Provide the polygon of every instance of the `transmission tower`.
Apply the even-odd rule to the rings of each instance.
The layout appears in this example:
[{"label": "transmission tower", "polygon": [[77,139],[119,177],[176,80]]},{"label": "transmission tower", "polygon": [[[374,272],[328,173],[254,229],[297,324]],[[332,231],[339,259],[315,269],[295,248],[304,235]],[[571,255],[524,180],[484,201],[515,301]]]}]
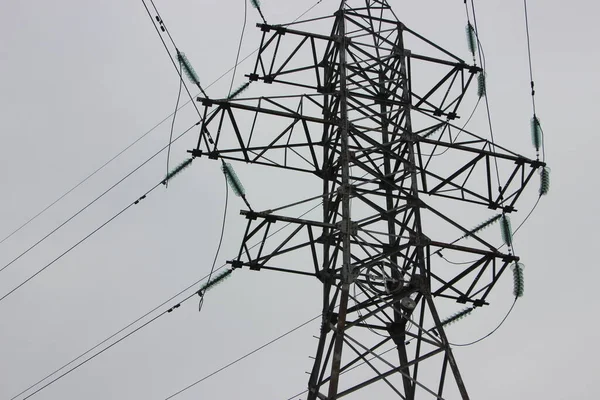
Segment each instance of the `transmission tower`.
[{"label": "transmission tower", "polygon": [[[508,217],[535,171],[545,165],[517,154],[459,127],[459,108],[470,86],[485,92],[485,75],[480,67],[470,64],[399,22],[386,0],[343,1],[335,15],[302,23],[283,25],[257,24],[263,34],[253,72],[247,75],[249,83],[276,84],[287,91],[269,97],[241,98],[238,90],[225,99],[197,98],[204,113],[197,147],[191,151],[193,156],[245,162],[311,174],[322,186],[322,218],[318,220],[295,218],[268,211],[243,210],[248,223],[237,259],[230,261],[234,268],[281,271],[314,277],[322,283],[322,324],[307,391],[307,399],[338,399],[374,385],[385,385],[400,399],[469,397],[444,329],[446,322],[438,313],[439,301],[455,302],[474,308],[487,305],[488,295],[507,268],[519,260],[512,252]],[[466,227],[445,211],[459,205],[493,211],[496,215],[476,229]],[[498,219],[505,229],[506,251],[481,238],[478,229]],[[267,252],[264,245],[274,223],[291,223],[294,229]],[[443,252],[471,260],[458,268],[448,268],[438,256]],[[453,231],[457,240],[439,239],[444,229]],[[308,256],[310,263],[292,261],[299,251]],[[361,374],[353,374],[356,366],[367,363]],[[263,245],[251,249],[250,241],[263,241]],[[313,26],[311,31],[296,30],[297,26]],[[437,73],[440,79],[433,83],[428,79]],[[392,344],[393,353],[381,353]]]}]

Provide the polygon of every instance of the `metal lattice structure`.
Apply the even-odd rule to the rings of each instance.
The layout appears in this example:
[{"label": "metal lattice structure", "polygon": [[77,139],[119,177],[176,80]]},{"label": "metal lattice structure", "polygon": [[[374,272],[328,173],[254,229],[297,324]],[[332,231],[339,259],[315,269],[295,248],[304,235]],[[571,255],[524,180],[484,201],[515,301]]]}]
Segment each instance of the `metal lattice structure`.
[{"label": "metal lattice structure", "polygon": [[[238,258],[230,263],[237,268],[282,271],[319,278],[323,288],[322,325],[308,388],[308,399],[338,399],[374,384],[386,385],[399,399],[440,398],[457,393],[464,399],[469,398],[436,306],[439,301],[451,301],[478,307],[488,304],[486,298],[508,266],[519,259],[509,250],[504,252],[438,208],[438,204],[465,204],[506,214],[515,211],[515,204],[533,175],[544,163],[523,157],[455,125],[460,118],[459,108],[468,89],[476,84],[483,71],[413,31],[398,20],[385,0],[357,0],[355,5],[345,1],[330,19],[334,24],[328,34],[303,31],[288,26],[260,24],[262,40],[250,81],[286,87],[294,93],[258,98],[197,99],[205,107],[199,142],[192,155],[241,161],[311,174],[322,184],[322,220],[297,219],[270,212],[242,211],[248,222]],[[249,241],[265,241],[276,222],[291,223],[294,229],[269,252],[262,245],[251,250]],[[434,256],[442,251],[471,256],[472,261],[458,269],[438,269]],[[455,231],[458,239],[470,238],[468,242],[439,240],[436,233],[441,224]],[[288,261],[297,251],[309,255],[311,262],[295,264]],[[422,69],[441,78],[425,84],[418,74]],[[351,375],[356,364],[367,362],[367,374]],[[392,344],[394,357],[381,355],[381,349]],[[427,383],[423,371],[437,371]],[[407,47],[408,40],[422,51],[414,52]]]}]

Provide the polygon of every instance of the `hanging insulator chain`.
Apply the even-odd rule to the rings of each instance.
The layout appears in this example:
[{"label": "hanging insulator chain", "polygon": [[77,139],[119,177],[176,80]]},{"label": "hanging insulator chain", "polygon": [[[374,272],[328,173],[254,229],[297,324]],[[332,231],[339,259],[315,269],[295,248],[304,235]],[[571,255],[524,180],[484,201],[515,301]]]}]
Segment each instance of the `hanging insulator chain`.
[{"label": "hanging insulator chain", "polygon": [[234,170],[231,164],[223,161],[221,168],[231,189],[232,189],[235,195],[242,198],[247,206],[252,212],[252,208],[246,198],[246,194],[245,189]]},{"label": "hanging insulator chain", "polygon": [[467,23],[466,29],[467,41],[469,50],[473,56],[475,62],[475,55],[478,48],[477,44],[477,40],[476,33],[474,28],[470,22]]},{"label": "hanging insulator chain", "polygon": [[514,286],[513,289],[513,293],[518,299],[524,295],[524,272],[523,274],[524,266],[522,263],[516,263],[511,266],[513,273]]},{"label": "hanging insulator chain", "polygon": [[532,143],[538,153],[539,153],[540,148],[542,145],[542,133],[541,124],[539,118],[535,115],[534,115],[531,120],[531,131]]},{"label": "hanging insulator chain", "polygon": [[511,224],[509,216],[503,214],[500,220],[501,235],[504,242],[508,247],[512,247],[513,236]]},{"label": "hanging insulator chain", "polygon": [[485,96],[487,91],[486,84],[486,76],[484,71],[481,71],[478,75],[477,79],[478,87],[478,91],[477,93],[480,98]]},{"label": "hanging insulator chain", "polygon": [[549,194],[548,193],[550,188],[550,168],[547,167],[543,167],[540,172],[540,185],[539,192],[540,196]]}]

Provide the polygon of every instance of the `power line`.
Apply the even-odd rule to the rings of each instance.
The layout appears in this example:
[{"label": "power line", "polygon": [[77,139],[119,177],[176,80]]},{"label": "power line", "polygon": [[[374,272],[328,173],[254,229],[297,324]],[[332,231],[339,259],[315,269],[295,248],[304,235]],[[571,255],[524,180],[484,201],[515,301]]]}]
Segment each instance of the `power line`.
[{"label": "power line", "polygon": [[[81,358],[135,324],[161,307],[165,304],[171,301],[208,277],[209,282],[212,275],[215,270],[214,267],[222,242],[226,219],[227,204],[226,200],[222,231],[220,240],[213,263],[210,274],[202,278],[170,298],[153,309],[102,341],[85,352],[29,387],[12,398],[12,400],[16,398],[63,369],[77,360]],[[199,292],[194,292],[176,305],[154,317],[116,341],[107,346],[60,375],[37,390],[22,399],[24,400],[34,395],[71,372],[80,367],[136,332],[153,322],[166,313],[170,313]],[[108,223],[134,204],[138,204],[140,200],[145,199],[148,194],[161,184],[166,183],[166,179],[160,182],[136,201],[128,206],[122,211],[95,231],[92,234]],[[226,185],[226,199],[228,198],[228,191]],[[225,264],[217,269],[217,271],[225,266]],[[90,233],[86,238],[92,235]]]},{"label": "power line", "polygon": [[[531,51],[531,44],[529,24],[529,16],[527,4],[527,0],[523,0],[526,36],[528,59],[529,72],[531,91],[531,96],[532,106],[534,118],[538,118],[537,117],[535,98],[535,86],[533,72],[533,67]],[[542,150],[542,161],[545,162],[546,155],[545,154],[545,138],[544,133],[540,125],[540,129],[542,134],[541,146]]]},{"label": "power line", "polygon": [[[128,150],[139,142],[176,114],[180,110],[190,104],[193,100],[189,99],[172,113],[168,115],[159,122],[112,157],[95,170],[80,181],[74,186],[69,189],[59,197],[44,208],[1,240],[0,243],[1,244],[17,233],[43,214],[63,199],[98,173]],[[234,66],[229,69],[209,84],[205,89],[208,89],[217,83],[237,67],[244,62],[258,51],[258,48],[247,55]]]},{"label": "power line", "polygon": [[[213,273],[223,268],[227,264],[224,264],[215,270],[215,265],[222,243],[226,220],[228,197],[227,181],[225,180],[226,198],[220,239],[210,273],[204,277],[190,285],[178,293],[143,315],[115,333],[111,335],[82,354],[62,366],[16,395],[11,400],[15,399],[22,394],[25,393],[47,379],[97,348],[146,317],[158,309],[182,294],[205,279],[210,282]],[[115,342],[104,348],[87,359],[83,361],[40,388],[23,399],[27,399],[91,360],[102,353],[154,321],[166,313],[171,312],[196,294],[201,294],[197,291],[192,294],[176,305],[165,311],[143,324]],[[150,190],[152,191],[162,183],[166,183],[166,180],[164,180]],[[141,199],[145,198],[150,191],[140,198]],[[202,294],[202,302],[203,300],[205,294]],[[137,204],[139,200],[134,203]]]},{"label": "power line", "polygon": [[[193,98],[183,78],[182,71],[179,70],[175,61],[161,33],[161,29],[166,32],[177,52],[179,51],[172,38],[163,20],[155,6],[152,0],[151,1],[157,15],[158,22],[161,26],[160,30],[156,25],[155,20],[152,16],[152,14],[147,5],[145,0],[141,0],[142,3],[154,27],[173,66],[178,74],[179,78],[183,83],[183,86],[199,117],[202,118],[202,116],[198,108],[193,100]],[[198,87],[204,95],[204,91],[198,83]]]},{"label": "power line", "polygon": [[131,207],[137,204],[158,187],[164,182],[160,181],[143,195],[139,198],[133,202],[128,205],[116,214],[103,223],[102,224],[80,240],[32,275],[30,276],[3,296],[0,298],[0,302],[1,302],[38,275],[42,272],[48,268],[78,246],[96,233],[119,216],[126,211]]},{"label": "power line", "polygon": [[[201,123],[197,122],[174,140],[170,140],[169,143],[135,169],[100,195],[77,212],[33,245],[27,249],[0,269],[1,272],[41,243],[57,231],[90,206],[109,192],[135,172],[167,148],[170,148],[171,144],[188,132],[195,126]],[[173,114],[174,119],[177,111],[177,108]],[[248,55],[242,62],[249,57]],[[219,79],[225,75],[224,73]]]},{"label": "power line", "polygon": [[[215,251],[215,256],[212,263],[210,272],[208,276],[209,283],[215,270],[215,267],[222,244],[225,230],[227,214],[228,205],[229,193],[228,183],[225,175],[224,174],[225,192],[225,199],[224,210],[222,219],[222,223],[220,236],[216,252]],[[202,293],[201,298],[199,304],[199,312],[201,312],[203,306],[206,293]]]},{"label": "power line", "polygon": [[[87,205],[69,218],[33,245],[27,249],[0,269],[0,273],[19,259],[41,243],[57,231],[86,209],[113,189],[128,177],[156,156],[166,148],[170,150],[171,144],[175,141],[171,140],[172,136],[171,137],[167,146],[163,147],[160,151],[156,153],[133,171],[127,175]],[[173,44],[175,46],[174,42],[170,34],[164,25],[164,23],[153,2],[152,3],[158,16],[157,19],[161,25],[167,33]],[[193,98],[191,96],[187,87],[183,81],[181,70],[176,67],[178,74],[180,78],[180,90],[182,83],[190,97],[190,102],[193,102]],[[172,62],[174,62],[170,53],[155,24],[153,19],[153,25],[159,34],[164,46],[167,51]],[[15,288],[4,297],[0,298],[0,302],[7,296],[24,284],[30,279],[34,277],[37,273],[31,277],[20,285]],[[238,49],[238,53],[236,59],[236,65],[233,67],[234,71],[239,63],[239,52],[241,48],[241,40],[240,42],[240,49]],[[178,108],[177,105],[173,114],[173,121],[171,129],[171,135],[172,135],[172,130]],[[144,0],[142,0],[142,4],[143,3],[151,19],[152,19],[150,12],[145,3]],[[190,130],[195,126],[199,124],[197,123],[184,132],[184,134]],[[194,102],[194,106],[202,119],[199,111]],[[126,149],[113,158],[109,162],[111,161],[127,149]],[[167,157],[167,167],[169,162],[169,154]],[[65,193],[61,198],[65,196],[70,192]],[[47,209],[57,202],[57,201],[45,209]],[[179,101],[179,94],[178,96],[177,104]],[[183,135],[182,133],[176,140]],[[243,61],[249,57],[249,56],[242,60]],[[42,269],[42,270],[49,266],[48,265]],[[243,38],[243,31],[242,33],[242,40]],[[219,79],[221,79],[224,73]],[[129,146],[130,148],[133,144]],[[165,121],[163,120],[161,123]],[[73,188],[71,191],[75,189]],[[61,255],[59,258],[63,256]]]},{"label": "power line", "polygon": [[[172,113],[168,115],[139,137],[83,179],[52,202],[5,237],[0,242],[1,244],[17,233],[31,223],[72,192],[94,176],[132,147],[148,135],[154,131],[161,125],[172,117],[183,108],[193,102],[192,97]],[[248,54],[233,66],[226,71],[208,85],[205,89],[209,89],[253,55],[260,49],[256,48],[255,50]],[[180,83],[181,81],[181,74],[180,76]],[[318,5],[322,0],[317,3]]]},{"label": "power line", "polygon": [[[78,356],[38,381],[12,398],[10,400],[15,400],[16,398],[62,370],[107,342],[146,317],[198,284],[208,277],[210,276],[208,275],[194,282],[181,291],[171,297],[143,315],[119,330]],[[276,230],[265,238],[265,241],[269,239],[291,225],[291,222],[285,224],[280,228]],[[90,360],[86,360],[68,371],[67,373],[61,375],[59,379],[78,368]],[[298,218],[301,218],[322,204],[322,202],[301,214]],[[94,354],[91,358],[95,357],[106,350],[108,349],[105,348]],[[213,273],[217,272],[226,266],[228,264],[224,264],[213,271]],[[249,247],[249,251],[261,244],[261,241]],[[51,383],[55,382],[58,379],[54,379]],[[144,326],[149,325],[146,322]],[[137,331],[142,328],[136,328]],[[114,346],[115,343],[109,346]],[[123,338],[118,341],[124,340]],[[43,386],[47,387],[48,385]]]},{"label": "power line", "polygon": [[533,113],[536,114],[535,97],[535,86],[533,77],[533,73],[531,51],[530,38],[529,21],[527,4],[527,0],[523,1],[526,32],[526,38],[528,58],[529,73],[531,89],[532,105],[533,109]]},{"label": "power line", "polygon": [[4,242],[36,219],[68,195],[87,181],[132,147],[152,132],[170,118],[174,114],[171,114],[159,122],[150,129],[128,145],[123,149],[79,182],[74,186],[68,190],[55,200],[45,207],[40,211],[1,240],[0,244]]},{"label": "power line", "polygon": [[[167,179],[163,179],[140,197],[117,213],[79,241],[58,256],[24,281],[0,298],[0,302],[1,302],[28,282],[53,264],[78,246],[109,223],[115,219],[131,207],[136,205],[159,186],[166,183]],[[82,209],[77,213],[39,241],[33,246],[14,260],[2,268],[4,269],[30,250],[36,246],[65,224],[84,209]],[[168,146],[164,146],[160,151],[156,153],[149,159],[144,162],[111,188],[109,190],[113,188],[148,162],[157,155],[164,150]],[[177,140],[191,130],[195,124],[177,137],[175,140]],[[98,199],[98,198],[84,208],[86,208]],[[102,196],[108,192],[106,192],[100,196]]]},{"label": "power line", "polygon": [[164,311],[143,324],[118,340],[112,343],[108,346],[104,348],[90,357],[81,362],[62,374],[27,396],[22,399],[25,400],[33,396],[39,392],[83,365],[127,338],[164,315],[171,312],[176,309],[180,307],[181,304],[193,297],[197,293],[193,293],[187,297],[179,303],[175,305],[169,309]]},{"label": "power line", "polygon": [[[80,186],[95,175],[128,150],[156,129],[170,118],[175,116],[177,112],[192,102],[192,100],[188,100],[187,102],[163,119],[142,135],[135,140],[93,172],[70,189],[23,224],[2,240],[0,244],[15,234],[29,224]],[[232,71],[240,64],[244,62],[259,50],[258,48],[239,61],[239,63],[225,72],[207,86],[207,89],[211,87]],[[126,177],[110,188],[104,193],[66,221],[54,230],[50,232],[48,236],[52,234],[61,227],[102,197],[129,176],[128,174]],[[22,254],[0,269],[0,272],[14,262],[25,254]],[[159,154],[156,153],[136,170]],[[40,243],[37,243],[25,252],[26,253]],[[159,153],[163,151],[167,147],[160,149]],[[170,141],[171,144],[179,138]],[[42,241],[46,239],[48,237],[43,237]],[[131,174],[136,171],[134,170]]]},{"label": "power line", "polygon": [[299,16],[294,20],[293,19],[292,23],[296,22],[305,15],[313,9],[324,0],[318,0],[316,3],[305,11]]},{"label": "power line", "polygon": [[237,51],[235,65],[230,85],[229,91],[229,95],[231,95],[237,69],[237,65],[238,63],[244,36],[245,34],[245,30],[247,22],[247,0],[243,0],[244,2],[244,20],[243,24],[240,38]]},{"label": "power line", "polygon": [[[173,116],[171,125],[170,130],[169,143],[167,152],[166,169],[166,174],[170,173],[169,172],[169,167],[170,153],[175,122],[180,100],[182,89],[183,81],[181,78],[179,81],[179,87],[178,94],[175,107],[175,111],[173,112]],[[182,64],[180,60],[179,65],[180,77],[181,73]]]},{"label": "power line", "polygon": [[[170,145],[166,145],[127,174],[86,205],[63,222],[16,257],[1,268],[0,269],[0,273],[21,258],[47,239],[80,214],[111,191],[120,184],[165,150]],[[175,142],[199,124],[199,122],[191,126],[173,140],[172,142]]]},{"label": "power line", "polygon": [[[478,55],[482,69],[482,74],[486,75],[486,65],[485,58],[482,47],[480,43],[479,37],[479,33],[474,4],[474,0],[470,0],[473,16],[474,28],[478,46],[477,45]],[[496,148],[494,136],[490,110],[489,101],[487,90],[484,90],[483,94],[485,101],[487,117],[489,128],[492,147],[495,151]],[[499,169],[497,159],[498,158],[494,157],[494,163],[496,175],[499,187],[499,191],[501,191],[500,182]],[[467,19],[470,21],[467,4],[465,0],[465,6],[467,10]],[[486,85],[486,82],[483,83]]]},{"label": "power line", "polygon": [[278,341],[314,321],[322,316],[321,313],[315,317],[297,326],[255,349],[224,366],[198,380],[184,388],[165,398],[165,400],[168,400],[175,397],[207,379],[232,366],[259,351]]},{"label": "power line", "polygon": [[[199,279],[168,299],[128,324],[124,327],[109,336],[83,353],[63,365],[46,376],[11,398],[11,400],[14,400],[21,395],[27,392],[42,382],[46,380],[88,354],[99,347],[129,328],[156,311],[157,310],[189,290],[207,278],[208,275],[205,276]],[[217,271],[226,266],[226,264],[224,264],[215,270]],[[81,364],[77,366],[84,365]]]}]

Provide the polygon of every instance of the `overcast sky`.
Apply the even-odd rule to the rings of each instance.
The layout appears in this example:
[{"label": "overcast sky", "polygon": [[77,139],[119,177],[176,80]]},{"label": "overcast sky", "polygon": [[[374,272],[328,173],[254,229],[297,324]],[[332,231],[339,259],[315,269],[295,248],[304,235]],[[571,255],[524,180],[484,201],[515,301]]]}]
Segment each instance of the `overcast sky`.
[{"label": "overcast sky", "polygon": [[[598,86],[597,17],[600,7],[589,1],[529,0],[530,21],[538,113],[545,129],[547,161],[552,170],[551,191],[515,238],[515,249],[525,265],[525,294],[501,330],[478,345],[454,350],[466,385],[473,399],[599,399],[600,389],[594,384],[598,371],[596,285],[600,277],[596,263],[598,233],[596,152],[599,140]],[[0,166],[4,191],[0,199],[0,239],[4,237],[174,111],[179,81],[141,1],[7,0],[0,2]],[[200,158],[165,189],[161,187],[0,304],[0,399],[8,399],[208,273],[218,242],[226,189],[218,163]],[[42,399],[162,399],[320,313],[319,282],[309,278],[242,270],[209,294],[201,315],[195,298],[32,397]],[[491,111],[498,143],[533,158],[529,129],[531,110],[522,0],[476,2],[480,37],[486,53]],[[285,399],[305,389],[317,344],[318,320],[175,398]],[[244,15],[243,0],[154,1],[181,50],[188,55],[205,86],[233,66]],[[0,297],[162,180],[167,156],[163,153],[39,246],[0,273]],[[23,230],[0,245],[0,265],[6,264],[166,144],[169,136],[169,120]],[[463,1],[392,1],[396,14],[408,26],[468,60]],[[268,209],[320,192],[319,182],[298,176],[292,185],[284,173],[246,165],[235,165],[255,209]],[[479,338],[497,325],[512,303],[512,276],[506,273],[490,300],[493,304],[448,329],[449,340],[459,344]],[[246,221],[237,212],[245,206],[239,198],[230,197],[225,236],[217,266],[236,256]],[[270,23],[290,22],[317,1],[264,0],[262,10]],[[259,45],[258,14],[250,6],[242,57]],[[172,146],[171,163],[183,161],[198,139],[193,131]],[[512,221],[515,227],[533,206],[538,183],[536,177]],[[190,105],[177,114],[176,135],[197,121]],[[307,17],[330,15],[340,3],[336,0],[323,0]],[[231,76],[207,90],[212,97],[225,97]],[[485,113],[480,107],[471,130],[486,135]],[[251,61],[240,65],[235,83],[242,83],[253,66]],[[387,391],[363,392],[352,398],[363,399],[389,395]]]}]

